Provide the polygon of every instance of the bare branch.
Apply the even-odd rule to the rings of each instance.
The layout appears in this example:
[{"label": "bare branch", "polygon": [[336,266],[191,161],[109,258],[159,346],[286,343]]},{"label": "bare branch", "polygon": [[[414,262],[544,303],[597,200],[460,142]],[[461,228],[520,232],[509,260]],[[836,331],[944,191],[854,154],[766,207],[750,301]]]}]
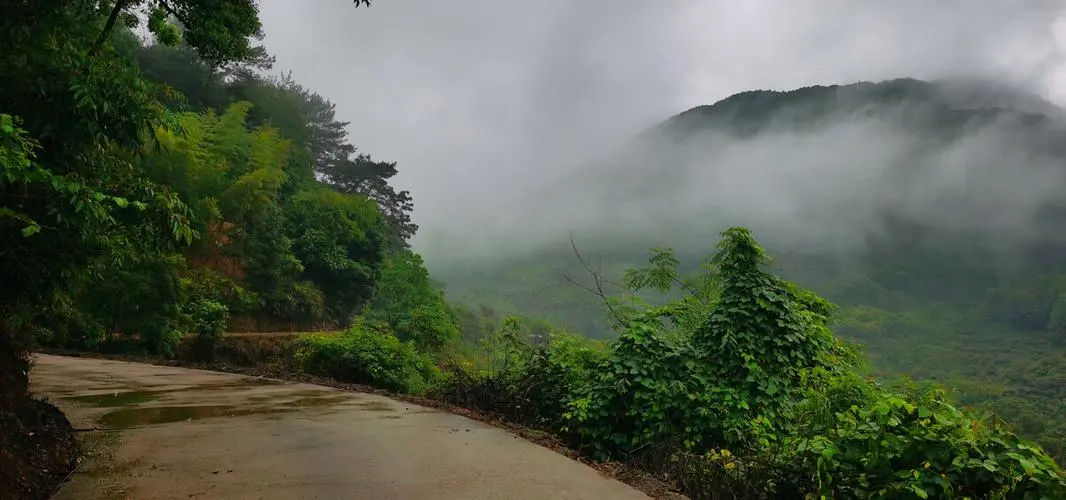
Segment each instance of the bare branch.
[{"label": "bare branch", "polygon": [[597,271],[585,260],[578,250],[571,232],[570,237],[570,242],[572,249],[579,261],[592,278],[595,284],[595,288],[580,283],[564,273],[564,278],[570,283],[599,297],[607,308],[613,318],[623,327],[629,328],[629,321],[615,309],[604,290],[603,285],[612,283],[603,279]]},{"label": "bare branch", "polygon": [[702,305],[707,305],[707,302],[701,297],[699,295],[696,290],[679,278],[674,277],[672,281],[680,288],[687,293],[698,300]]}]

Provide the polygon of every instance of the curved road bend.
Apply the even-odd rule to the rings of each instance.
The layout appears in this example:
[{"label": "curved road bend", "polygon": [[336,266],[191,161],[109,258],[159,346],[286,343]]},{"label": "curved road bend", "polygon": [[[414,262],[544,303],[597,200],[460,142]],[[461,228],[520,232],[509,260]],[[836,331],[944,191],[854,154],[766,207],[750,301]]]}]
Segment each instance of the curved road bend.
[{"label": "curved road bend", "polygon": [[48,397],[66,413],[76,428],[96,427],[101,430],[89,434],[94,454],[56,495],[57,499],[123,498],[144,499],[473,499],[593,499],[625,500],[649,497],[584,465],[494,427],[451,414],[374,395],[346,392],[313,385],[278,382],[231,374],[103,360],[39,355],[30,377],[33,390]]}]

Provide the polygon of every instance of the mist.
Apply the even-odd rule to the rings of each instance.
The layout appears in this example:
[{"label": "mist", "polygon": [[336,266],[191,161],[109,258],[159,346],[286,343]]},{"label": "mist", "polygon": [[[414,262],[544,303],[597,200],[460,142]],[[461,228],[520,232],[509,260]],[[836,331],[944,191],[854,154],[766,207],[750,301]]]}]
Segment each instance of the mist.
[{"label": "mist", "polygon": [[[633,150],[630,141],[643,130],[683,110],[751,89],[787,90],[817,84],[842,84],[898,78],[972,77],[1027,91],[1058,105],[1066,103],[1066,7],[1057,1],[990,0],[978,6],[961,0],[939,2],[763,1],[738,2],[681,0],[650,2],[593,0],[528,2],[377,0],[371,9],[353,9],[349,2],[328,2],[310,9],[298,3],[269,0],[261,3],[267,47],[277,58],[277,67],[336,102],[339,118],[350,121],[351,140],[365,153],[399,163],[398,187],[411,190],[420,231],[413,243],[432,264],[456,256],[499,257],[610,226],[625,232],[651,235],[678,221],[707,219],[707,226],[745,224],[808,244],[844,249],[860,244],[859,230],[871,230],[877,212],[888,206],[915,216],[953,225],[983,224],[1006,229],[1023,227],[1034,207],[1061,180],[1047,157],[1033,154],[996,126],[984,127],[926,154],[922,170],[887,182],[897,165],[911,161],[924,139],[873,121],[853,120],[801,133],[779,130],[743,140],[713,136],[670,152]],[[1031,164],[1033,176],[1013,176],[1003,165]]]},{"label": "mist", "polygon": [[[1040,235],[1031,222],[1041,205],[1060,196],[1066,181],[1063,150],[1054,143],[1066,133],[1066,128],[1019,130],[1017,124],[1008,119],[964,128],[961,134],[951,138],[931,137],[927,129],[908,129],[889,117],[834,120],[799,130],[789,127],[771,127],[751,137],[738,138],[723,131],[702,132],[683,141],[626,148],[623,156],[608,160],[551,188],[552,197],[521,225],[527,231],[550,239],[559,220],[578,233],[603,235],[607,232],[654,235],[663,244],[696,244],[728,226],[743,225],[755,229],[769,240],[788,245],[794,250],[821,253],[846,253],[863,248],[869,235],[879,234],[886,215],[953,230],[977,230],[1000,236],[1003,242]],[[535,204],[537,200],[517,201],[518,206]],[[681,229],[696,230],[689,239]]]}]

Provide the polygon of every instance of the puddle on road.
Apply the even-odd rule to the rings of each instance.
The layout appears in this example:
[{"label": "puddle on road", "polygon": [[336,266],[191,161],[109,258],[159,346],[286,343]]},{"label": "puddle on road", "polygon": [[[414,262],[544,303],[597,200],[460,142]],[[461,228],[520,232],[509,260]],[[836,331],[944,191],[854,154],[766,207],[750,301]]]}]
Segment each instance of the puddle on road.
[{"label": "puddle on road", "polygon": [[[249,394],[240,398],[247,402],[239,405],[234,400],[222,405],[201,405],[142,406],[146,404],[164,404],[168,394],[185,392],[198,393],[229,389],[249,388],[256,386],[280,384],[280,381],[252,378],[219,384],[147,390],[121,391],[65,396],[64,399],[111,410],[98,418],[100,427],[117,430],[218,417],[225,417],[292,412],[301,408],[338,406],[371,412],[397,412],[397,408],[387,402],[362,400],[349,394],[338,394],[333,391],[318,389],[305,389],[293,391],[270,391],[266,394]],[[379,418],[398,419],[400,415],[383,415]]]},{"label": "puddle on road", "polygon": [[231,389],[251,388],[259,386],[280,384],[278,381],[262,379],[242,379],[238,381],[211,385],[181,387],[168,389],[129,391],[119,391],[86,395],[65,395],[61,398],[101,407],[125,407],[154,401],[167,394],[189,391],[204,392]]},{"label": "puddle on road", "polygon": [[228,406],[180,406],[162,407],[128,408],[110,412],[99,418],[98,422],[110,429],[127,429],[136,427],[216,417],[227,417],[257,414],[271,414],[292,411],[292,408],[259,408]]},{"label": "puddle on road", "polygon": [[[326,397],[306,397],[285,401],[280,401],[293,394],[280,394],[274,397],[276,404],[265,407],[258,405],[205,405],[142,407],[128,407],[112,411],[101,416],[98,421],[102,426],[112,429],[121,429],[217,417],[227,417],[291,412],[299,408],[311,407],[334,406],[351,400],[349,395],[338,395]],[[97,398],[112,397],[132,405],[145,401],[135,399],[157,396],[158,393],[146,395],[135,393],[120,393],[116,395],[108,394]],[[383,404],[383,408],[375,408],[375,411],[391,410]],[[115,404],[111,406],[124,406],[121,404]]]},{"label": "puddle on road", "polygon": [[93,395],[71,396],[64,398],[70,400],[93,405],[100,407],[113,407],[128,406],[152,401],[157,399],[160,395],[170,391],[134,391],[130,392],[119,392]]}]

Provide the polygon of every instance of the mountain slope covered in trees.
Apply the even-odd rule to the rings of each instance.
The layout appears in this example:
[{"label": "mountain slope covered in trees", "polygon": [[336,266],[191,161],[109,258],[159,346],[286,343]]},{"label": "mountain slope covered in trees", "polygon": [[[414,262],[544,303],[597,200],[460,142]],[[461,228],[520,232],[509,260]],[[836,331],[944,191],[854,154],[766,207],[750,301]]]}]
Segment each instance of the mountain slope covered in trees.
[{"label": "mountain slope covered in trees", "polygon": [[649,246],[673,246],[680,261],[693,270],[714,240],[714,233],[734,223],[756,229],[776,257],[774,268],[842,306],[834,316],[834,330],[863,344],[876,372],[937,379],[948,384],[964,402],[982,405],[1053,449],[1066,437],[1066,322],[1066,242],[1060,229],[1066,218],[1066,122],[1063,111],[1030,94],[982,82],[900,80],[737,94],[712,105],[693,108],[643,132],[621,151],[574,175],[554,191],[557,204],[574,208],[568,224],[558,223],[555,240],[530,242],[530,250],[470,262],[431,255],[431,266],[454,300],[543,317],[579,333],[601,338],[613,338],[593,277],[572,250],[567,233],[572,232],[580,256],[599,276],[605,295],[626,293],[620,286],[623,270],[645,259]]}]

